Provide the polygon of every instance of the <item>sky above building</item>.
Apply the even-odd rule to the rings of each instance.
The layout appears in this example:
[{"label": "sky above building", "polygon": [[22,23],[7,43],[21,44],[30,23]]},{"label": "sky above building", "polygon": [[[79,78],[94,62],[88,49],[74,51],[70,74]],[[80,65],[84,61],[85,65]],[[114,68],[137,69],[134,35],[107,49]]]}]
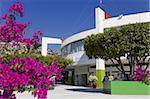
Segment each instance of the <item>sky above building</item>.
[{"label": "sky above building", "polygon": [[[105,11],[111,16],[116,17],[114,16],[118,16],[121,14],[125,15],[133,13],[137,13],[150,11],[149,4],[150,6],[150,0],[19,0],[23,3],[25,11],[25,14],[23,18],[19,18],[18,21],[23,22],[29,22],[31,23],[27,32],[26,37],[31,37],[33,32],[36,31],[41,30],[44,34],[44,36],[51,37],[62,38],[66,38],[72,35],[77,33],[88,29],[95,28],[95,8],[100,6],[100,1],[102,1],[102,7],[104,11]],[[0,16],[2,16],[13,3],[17,1],[18,0],[0,0]],[[59,52],[60,48],[59,49],[60,45],[50,45],[50,46],[54,51]]]}]

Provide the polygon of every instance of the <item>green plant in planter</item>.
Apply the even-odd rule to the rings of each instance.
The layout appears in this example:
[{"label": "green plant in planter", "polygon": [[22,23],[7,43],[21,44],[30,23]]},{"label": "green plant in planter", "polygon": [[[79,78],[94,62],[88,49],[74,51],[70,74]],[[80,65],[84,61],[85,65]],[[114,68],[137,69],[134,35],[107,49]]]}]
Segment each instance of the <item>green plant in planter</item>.
[{"label": "green plant in planter", "polygon": [[88,79],[90,84],[93,88],[96,88],[97,83],[98,79],[95,75],[90,75]]}]

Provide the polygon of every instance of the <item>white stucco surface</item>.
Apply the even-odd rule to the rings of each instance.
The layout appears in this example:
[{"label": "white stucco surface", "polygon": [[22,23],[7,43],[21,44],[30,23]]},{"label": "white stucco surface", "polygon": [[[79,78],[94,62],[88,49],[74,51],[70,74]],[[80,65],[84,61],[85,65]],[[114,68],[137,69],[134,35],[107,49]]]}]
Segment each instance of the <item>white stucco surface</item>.
[{"label": "white stucco surface", "polygon": [[47,50],[48,44],[62,44],[62,40],[57,38],[43,37],[42,38],[42,55],[45,56],[47,55]]}]

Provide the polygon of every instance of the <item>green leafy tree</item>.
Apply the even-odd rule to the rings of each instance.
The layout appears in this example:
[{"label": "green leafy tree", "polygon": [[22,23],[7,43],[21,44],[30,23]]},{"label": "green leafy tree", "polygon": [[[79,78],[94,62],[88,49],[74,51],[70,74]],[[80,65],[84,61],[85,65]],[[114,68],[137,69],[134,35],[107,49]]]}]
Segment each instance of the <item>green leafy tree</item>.
[{"label": "green leafy tree", "polygon": [[26,58],[31,57],[33,59],[38,61],[46,66],[50,66],[52,63],[57,62],[59,67],[63,67],[64,68],[68,65],[72,63],[72,60],[63,58],[62,56],[56,55],[52,55],[42,56],[41,54],[33,53],[25,53],[19,54],[17,53],[13,55],[7,55],[7,57],[3,57],[3,60],[6,62],[10,61],[11,59],[18,58]]},{"label": "green leafy tree", "polygon": [[84,39],[84,45],[85,51],[88,57],[91,58],[101,58],[107,60],[111,60],[113,64],[117,64],[120,66],[116,66],[120,72],[121,71],[125,76],[125,71],[124,67],[125,63],[123,62],[121,58],[122,56],[127,57],[127,60],[130,67],[130,75],[134,76],[134,72],[136,65],[138,65],[142,66],[143,63],[147,62],[147,67],[145,68],[145,72],[148,67],[148,60],[149,62],[148,56],[150,56],[150,34],[150,30],[149,23],[138,23],[134,24],[131,24],[123,26],[120,28],[119,29],[115,28],[111,28],[107,30],[103,33],[101,33],[89,36]]}]

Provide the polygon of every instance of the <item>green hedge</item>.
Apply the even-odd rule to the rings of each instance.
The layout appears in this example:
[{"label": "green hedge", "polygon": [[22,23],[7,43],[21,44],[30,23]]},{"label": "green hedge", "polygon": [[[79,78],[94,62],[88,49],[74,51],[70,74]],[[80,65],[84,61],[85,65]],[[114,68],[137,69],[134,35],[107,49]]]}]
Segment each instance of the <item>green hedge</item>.
[{"label": "green hedge", "polygon": [[150,95],[150,86],[145,84],[141,82],[131,81],[112,81],[111,84],[111,94],[127,95]]}]

